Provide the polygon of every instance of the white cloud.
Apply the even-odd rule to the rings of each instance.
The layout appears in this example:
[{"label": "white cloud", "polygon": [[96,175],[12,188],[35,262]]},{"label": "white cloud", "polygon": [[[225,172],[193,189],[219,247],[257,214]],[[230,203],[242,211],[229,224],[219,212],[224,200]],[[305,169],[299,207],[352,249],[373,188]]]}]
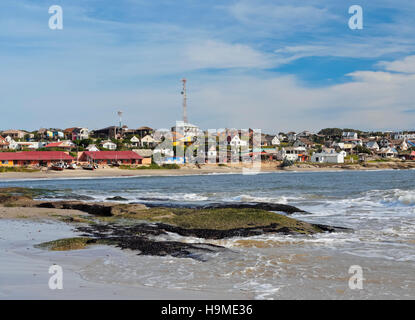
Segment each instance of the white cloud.
[{"label": "white cloud", "polygon": [[254,3],[246,1],[241,1],[229,6],[228,10],[236,19],[243,23],[253,25],[267,26],[268,28],[297,32],[299,32],[298,27],[304,28],[301,30],[314,28],[319,25],[327,23],[327,21],[339,19],[338,17],[331,13],[325,8],[319,8],[314,6],[294,5],[282,5],[265,3],[261,4],[256,1]]},{"label": "white cloud", "polygon": [[401,60],[394,61],[390,62],[383,61],[378,64],[379,66],[384,68],[389,71],[392,71],[404,73],[415,73],[415,55],[411,55],[413,56],[408,56]]},{"label": "white cloud", "polygon": [[267,55],[255,50],[248,46],[240,44],[232,44],[216,41],[209,40],[202,43],[192,44],[187,47],[185,51],[185,56],[188,60],[191,67],[198,69],[211,68],[264,68],[272,66],[271,57],[267,56]]},{"label": "white cloud", "polygon": [[326,42],[315,42],[311,44],[304,44],[296,46],[286,46],[279,48],[274,51],[282,63],[290,62],[305,57],[339,57],[362,58],[378,58],[390,54],[395,54],[415,50],[415,44],[410,44],[405,42],[401,42],[397,39],[379,38],[359,39],[350,38],[326,38]]},{"label": "white cloud", "polygon": [[[360,71],[349,74],[351,80],[346,83],[319,88],[306,88],[292,76],[279,76],[266,79],[260,79],[253,77],[227,77],[218,83],[204,83],[202,89],[195,93],[192,99],[197,107],[197,112],[188,107],[193,112],[201,115],[197,120],[207,127],[225,126],[262,128],[270,131],[283,130],[296,130],[309,129],[316,130],[326,127],[351,127],[359,129],[394,129],[405,128],[409,129],[415,127],[415,114],[406,111],[414,109],[415,91],[411,88],[415,87],[415,75],[384,72]],[[212,119],[212,113],[217,116]]]}]

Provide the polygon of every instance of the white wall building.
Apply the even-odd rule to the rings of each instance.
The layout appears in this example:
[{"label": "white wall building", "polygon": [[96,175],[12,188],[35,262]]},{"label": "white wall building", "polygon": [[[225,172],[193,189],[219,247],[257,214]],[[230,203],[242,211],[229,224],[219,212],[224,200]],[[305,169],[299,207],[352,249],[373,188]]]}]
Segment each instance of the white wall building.
[{"label": "white wall building", "polygon": [[343,139],[358,139],[358,134],[355,132],[343,132],[342,135]]},{"label": "white wall building", "polygon": [[182,121],[176,121],[176,126],[172,127],[172,131],[175,132],[182,134],[184,137],[188,137],[192,138],[197,136],[200,134],[200,130],[198,126]]},{"label": "white wall building", "polygon": [[130,140],[132,146],[134,147],[138,147],[140,143],[139,137],[138,139],[136,136],[133,136]]},{"label": "white wall building", "polygon": [[280,149],[277,155],[277,159],[282,160],[297,161],[300,154],[302,155],[306,154],[306,148],[302,147],[288,147]]},{"label": "white wall building", "polygon": [[392,134],[392,136],[394,140],[411,139],[415,139],[415,133],[409,133],[405,134],[401,132],[396,132]]},{"label": "white wall building", "polygon": [[105,141],[101,143],[102,147],[109,150],[116,150],[117,146],[116,144],[110,141]]},{"label": "white wall building", "polygon": [[99,151],[99,149],[95,144],[91,144],[87,146],[86,149],[88,151]]},{"label": "white wall building", "polygon": [[8,148],[11,150],[17,150],[19,149],[19,145],[18,144],[14,139],[9,136],[8,135],[5,139],[9,144]]},{"label": "white wall building", "polygon": [[321,153],[314,153],[311,158],[311,162],[322,163],[344,163],[344,154],[342,153],[327,153],[323,152]]},{"label": "white wall building", "polygon": [[229,143],[229,145],[238,147],[241,146],[246,146],[248,145],[248,141],[242,140],[240,139],[238,135],[235,135],[231,140]]}]

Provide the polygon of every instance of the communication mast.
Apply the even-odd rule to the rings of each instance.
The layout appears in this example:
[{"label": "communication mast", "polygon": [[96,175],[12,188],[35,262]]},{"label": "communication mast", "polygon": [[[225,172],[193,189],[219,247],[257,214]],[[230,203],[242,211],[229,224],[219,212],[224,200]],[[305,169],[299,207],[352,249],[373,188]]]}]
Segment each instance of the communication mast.
[{"label": "communication mast", "polygon": [[119,117],[119,128],[122,128],[122,116],[123,112],[122,111],[118,111],[117,113]]},{"label": "communication mast", "polygon": [[123,112],[122,111],[118,111],[117,113],[119,118],[119,127],[118,132],[119,130],[118,134],[120,139],[122,136],[122,116]]},{"label": "communication mast", "polygon": [[187,102],[186,85],[186,81],[188,81],[184,78],[182,79],[183,87],[181,94],[183,95],[183,122],[186,123],[188,122],[187,115]]}]

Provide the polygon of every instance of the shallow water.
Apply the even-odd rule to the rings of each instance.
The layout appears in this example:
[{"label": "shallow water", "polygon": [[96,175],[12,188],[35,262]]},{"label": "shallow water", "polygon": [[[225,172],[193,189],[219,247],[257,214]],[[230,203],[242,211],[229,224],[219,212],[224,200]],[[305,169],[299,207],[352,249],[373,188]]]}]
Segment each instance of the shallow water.
[{"label": "shallow water", "polygon": [[[50,189],[55,191],[42,197],[55,199],[87,196],[96,201],[101,201],[114,196],[121,196],[132,202],[150,202],[201,203],[228,201],[286,203],[313,213],[309,215],[296,214],[292,216],[306,221],[354,228],[354,233],[339,233],[302,236],[265,235],[243,239],[235,238],[208,242],[225,246],[230,250],[208,257],[206,262],[166,257],[142,257],[127,251],[116,257],[97,257],[96,263],[82,268],[79,273],[87,280],[114,284],[145,285],[157,287],[180,288],[234,293],[243,292],[260,299],[303,298],[329,298],[338,299],[361,298],[415,298],[415,170],[389,171],[304,172],[300,173],[288,172],[253,175],[216,175],[175,177],[136,177],[132,178],[17,181],[2,182],[0,186],[19,186]],[[348,271],[351,265],[360,265],[364,273],[364,290],[350,290],[348,284],[350,275]],[[172,234],[164,237],[168,239],[200,243],[201,239],[183,238]]]}]

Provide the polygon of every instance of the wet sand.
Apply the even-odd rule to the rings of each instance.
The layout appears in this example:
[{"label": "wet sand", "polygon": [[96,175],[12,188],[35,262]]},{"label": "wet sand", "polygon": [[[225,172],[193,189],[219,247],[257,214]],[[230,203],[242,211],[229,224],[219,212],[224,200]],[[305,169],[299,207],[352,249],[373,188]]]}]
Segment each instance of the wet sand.
[{"label": "wet sand", "polygon": [[[154,299],[158,300],[171,299],[189,300],[196,299],[249,299],[250,295],[238,294],[180,289],[166,289],[134,284],[133,286],[107,283],[104,278],[100,281],[92,281],[83,279],[80,274],[81,269],[90,267],[105,258],[115,258],[119,255],[125,254],[120,249],[106,246],[96,246],[81,250],[54,252],[39,249],[32,247],[36,244],[62,237],[72,237],[74,233],[68,225],[54,221],[12,220],[1,219],[0,224],[0,280],[0,300],[15,299],[142,299]],[[53,275],[48,273],[49,267],[55,263],[63,268],[63,290],[51,290],[48,285],[49,278]],[[140,264],[135,267],[140,273]]]},{"label": "wet sand", "polygon": [[88,215],[87,213],[76,210],[59,209],[49,208],[20,207],[0,207],[0,219],[21,219],[19,218],[26,219],[56,219],[57,217],[82,216]]}]

